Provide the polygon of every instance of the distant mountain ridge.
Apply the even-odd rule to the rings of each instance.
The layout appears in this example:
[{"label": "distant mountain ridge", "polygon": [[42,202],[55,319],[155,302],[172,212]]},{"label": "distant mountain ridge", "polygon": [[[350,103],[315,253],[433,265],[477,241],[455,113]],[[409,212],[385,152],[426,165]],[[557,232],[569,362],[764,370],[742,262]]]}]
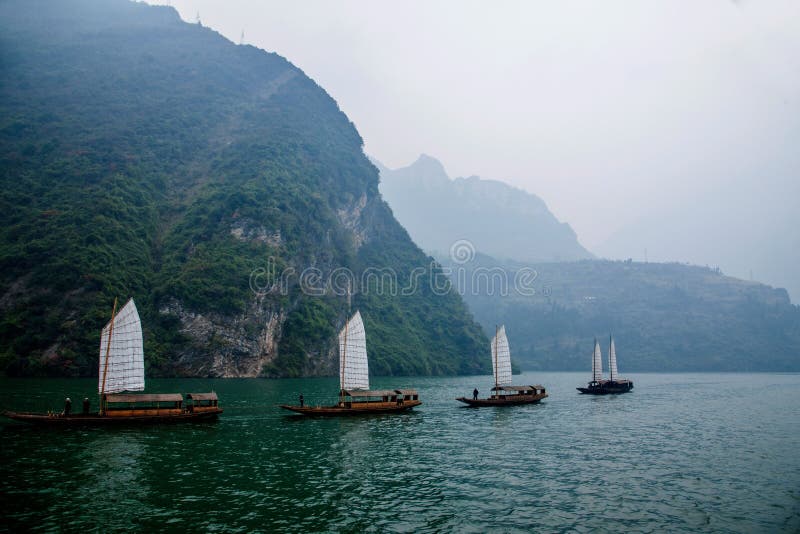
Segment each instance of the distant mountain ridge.
[{"label": "distant mountain ridge", "polygon": [[506,258],[524,261],[568,261],[592,258],[592,254],[579,243],[576,234],[568,224],[560,222],[549,210],[543,200],[537,196],[499,181],[483,179],[476,176],[450,179],[440,161],[423,153],[412,165],[392,170],[374,159],[372,161],[380,170],[380,190],[396,217],[408,231],[414,241],[425,250],[446,254],[455,241],[469,240],[478,252],[499,258]]},{"label": "distant mountain ridge", "polygon": [[[621,372],[725,371],[730,372],[771,371],[800,372],[800,307],[791,304],[786,290],[726,276],[716,269],[673,263],[651,263],[594,260],[554,263],[502,262],[479,254],[473,261],[459,264],[446,257],[440,258],[444,266],[453,270],[453,283],[467,282],[462,290],[465,299],[484,330],[491,333],[498,323],[506,326],[513,357],[523,370],[572,370],[590,373],[590,356],[595,336],[603,345],[603,355],[607,357],[609,335],[614,334]],[[498,284],[503,278],[497,274],[503,272],[510,285],[504,296]],[[515,288],[513,282],[522,271],[528,283]]]},{"label": "distant mountain ridge", "polygon": [[[394,171],[372,160],[381,172],[381,191],[397,217],[406,227],[414,240],[443,264],[461,294],[487,335],[492,335],[496,324],[506,324],[514,361],[527,370],[589,370],[593,337],[606,341],[611,333],[616,339],[622,372],[666,371],[800,371],[800,307],[792,305],[787,290],[726,276],[718,269],[684,264],[596,260],[580,245],[570,227],[557,221],[540,198],[502,183],[473,177],[450,179],[439,161],[424,154],[412,165]],[[460,238],[471,241],[477,250],[469,257],[456,257],[448,247]],[[534,291],[520,291],[513,285],[519,273],[533,285]],[[534,248],[548,257],[544,260],[526,259]]]},{"label": "distant mountain ridge", "polygon": [[712,197],[699,197],[678,206],[656,207],[646,216],[620,229],[594,249],[598,255],[612,259],[643,258],[644,250],[648,251],[650,261],[687,261],[694,264],[719,266],[726,274],[744,279],[753,279],[778,287],[786,288],[794,302],[800,301],[800,225],[795,222],[797,218],[796,196],[786,191],[773,192],[766,188],[757,197],[757,202],[750,199],[745,192],[735,193],[726,192]]}]

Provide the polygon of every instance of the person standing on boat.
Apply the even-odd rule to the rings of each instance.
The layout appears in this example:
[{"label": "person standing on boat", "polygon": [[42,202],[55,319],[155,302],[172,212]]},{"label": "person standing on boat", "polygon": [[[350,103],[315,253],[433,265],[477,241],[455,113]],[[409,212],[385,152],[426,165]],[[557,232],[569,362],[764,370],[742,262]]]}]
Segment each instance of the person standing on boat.
[{"label": "person standing on boat", "polygon": [[479,392],[476,387],[473,391],[473,400],[477,400],[478,398]]},{"label": "person standing on boat", "polygon": [[65,417],[70,415],[71,409],[71,400],[68,396],[65,400],[64,412],[63,413]]},{"label": "person standing on boat", "polygon": [[90,406],[90,402],[88,397],[84,397],[82,405],[84,415],[88,415],[89,414]]},{"label": "person standing on boat", "polygon": [[304,397],[302,393],[300,393],[299,397],[299,401],[300,407],[304,407]]}]

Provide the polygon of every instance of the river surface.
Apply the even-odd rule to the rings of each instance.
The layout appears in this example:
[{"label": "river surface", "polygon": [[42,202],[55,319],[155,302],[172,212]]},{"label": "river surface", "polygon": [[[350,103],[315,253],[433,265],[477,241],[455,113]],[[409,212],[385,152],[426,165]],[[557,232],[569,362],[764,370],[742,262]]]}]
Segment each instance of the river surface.
[{"label": "river surface", "polygon": [[[0,430],[0,530],[103,531],[125,530],[411,532],[573,532],[633,531],[720,532],[800,532],[800,374],[635,374],[633,393],[603,397],[581,396],[574,388],[587,381],[585,373],[540,373],[515,376],[515,383],[542,383],[551,395],[539,405],[502,408],[463,408],[453,399],[478,387],[484,397],[490,387],[491,377],[373,378],[372,388],[415,386],[424,404],[408,414],[351,418],[316,419],[287,414],[274,405],[294,401],[301,390],[308,405],[335,401],[336,379],[271,380],[253,379],[195,380],[148,380],[147,392],[217,391],[225,412],[217,422],[140,428],[44,429],[2,419]],[[96,380],[0,379],[0,409],[60,410],[64,396],[70,396],[76,409],[85,395],[96,405]]]}]

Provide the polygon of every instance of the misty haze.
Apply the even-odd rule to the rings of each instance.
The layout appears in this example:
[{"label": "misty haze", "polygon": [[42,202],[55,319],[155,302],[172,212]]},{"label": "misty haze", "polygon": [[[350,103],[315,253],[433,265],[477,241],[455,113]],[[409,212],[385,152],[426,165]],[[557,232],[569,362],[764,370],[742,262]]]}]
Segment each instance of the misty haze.
[{"label": "misty haze", "polygon": [[7,530],[417,532],[797,532],[800,528],[800,305],[800,4],[791,1],[617,2],[282,0],[5,0],[0,3],[0,399],[2,528]]}]

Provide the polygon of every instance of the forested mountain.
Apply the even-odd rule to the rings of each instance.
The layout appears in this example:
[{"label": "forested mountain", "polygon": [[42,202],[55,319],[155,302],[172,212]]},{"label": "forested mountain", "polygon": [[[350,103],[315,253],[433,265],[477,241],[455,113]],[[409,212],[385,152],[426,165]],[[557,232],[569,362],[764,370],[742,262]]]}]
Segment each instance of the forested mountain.
[{"label": "forested mountain", "polygon": [[526,261],[566,261],[591,258],[592,254],[580,245],[575,233],[569,225],[558,221],[539,197],[499,181],[482,179],[476,176],[450,179],[439,160],[422,154],[417,161],[406,167],[392,170],[375,161],[381,172],[381,192],[402,225],[407,229],[414,241],[427,251],[446,254],[457,240],[469,240],[478,252],[499,258],[510,258]]},{"label": "forested mountain", "polygon": [[[363,154],[361,137],[333,99],[295,66],[278,55],[234,44],[199,24],[183,23],[174,9],[118,0],[6,0],[0,4],[0,365],[8,374],[92,375],[96,370],[100,330],[108,319],[114,298],[135,297],[143,319],[148,375],[235,376],[292,376],[336,373],[336,334],[348,313],[347,285],[338,277],[338,292],[325,285],[331,274],[354,272],[352,306],[364,315],[372,374],[444,374],[488,371],[485,354],[488,341],[456,294],[436,296],[427,282],[435,268],[398,223],[378,192],[378,172]],[[391,269],[400,288],[412,286],[412,272],[422,269],[416,289],[405,294],[383,287],[380,276],[361,276],[370,269]]]},{"label": "forested mountain", "polygon": [[486,331],[493,332],[496,325],[505,323],[514,360],[524,369],[577,370],[590,372],[593,340],[597,336],[607,359],[608,336],[614,334],[621,371],[800,371],[800,307],[791,304],[786,290],[725,276],[719,270],[681,264],[622,262],[590,260],[576,262],[546,263],[501,262],[485,256],[477,256],[473,261],[461,264],[443,259],[443,265],[452,270],[451,278]]}]

